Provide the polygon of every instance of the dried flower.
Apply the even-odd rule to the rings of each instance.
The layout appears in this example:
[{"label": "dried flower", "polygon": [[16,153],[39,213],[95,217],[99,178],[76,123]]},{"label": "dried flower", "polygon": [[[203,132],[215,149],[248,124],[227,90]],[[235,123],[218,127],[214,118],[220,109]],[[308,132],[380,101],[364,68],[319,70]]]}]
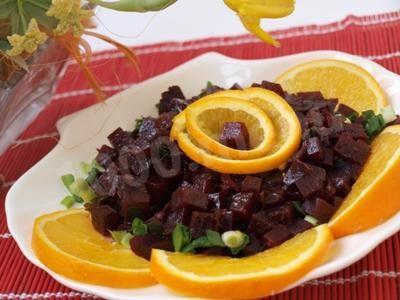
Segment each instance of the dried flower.
[{"label": "dried flower", "polygon": [[6,54],[12,57],[18,56],[25,52],[31,54],[35,52],[40,44],[43,44],[47,39],[46,33],[40,31],[36,19],[32,18],[24,35],[14,34],[7,37],[8,40],[12,48],[6,51]]},{"label": "dried flower", "polygon": [[82,21],[89,18],[94,15],[91,10],[81,8],[81,0],[53,0],[51,5],[48,10],[46,14],[50,16],[54,17],[59,20],[57,27],[52,31],[57,35],[63,35],[67,33],[72,33],[76,38],[82,35],[84,28]]}]

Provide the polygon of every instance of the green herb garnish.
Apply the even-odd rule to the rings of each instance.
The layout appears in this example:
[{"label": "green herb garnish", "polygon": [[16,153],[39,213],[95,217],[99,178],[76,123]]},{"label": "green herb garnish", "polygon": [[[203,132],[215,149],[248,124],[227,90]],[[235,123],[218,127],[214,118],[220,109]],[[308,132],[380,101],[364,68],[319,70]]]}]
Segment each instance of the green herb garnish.
[{"label": "green herb garnish", "polygon": [[306,215],[304,219],[306,221],[310,223],[315,226],[319,224],[319,220],[314,217],[310,215]]},{"label": "green herb garnish", "polygon": [[292,201],[292,204],[297,211],[301,214],[305,216],[306,214],[302,208],[300,201]]},{"label": "green herb garnish", "polygon": [[347,117],[351,122],[354,122],[359,116],[360,115],[356,112],[354,112],[351,114]]},{"label": "green herb garnish", "polygon": [[132,223],[132,232],[134,236],[142,236],[147,234],[148,232],[148,228],[147,224],[146,224],[141,220],[142,219],[135,217]]},{"label": "green herb garnish", "polygon": [[71,208],[74,204],[75,202],[74,198],[71,196],[67,196],[65,197],[61,200],[60,204],[64,205],[67,209]]},{"label": "green herb garnish", "polygon": [[182,249],[181,252],[188,253],[192,252],[197,248],[218,247],[225,247],[225,244],[223,243],[221,235],[218,232],[210,230],[206,230],[206,235],[198,238],[194,240],[189,244]]},{"label": "green herb garnish", "polygon": [[179,252],[191,242],[191,236],[190,231],[188,227],[181,224],[177,224],[174,229],[172,233],[172,239],[175,252]]}]

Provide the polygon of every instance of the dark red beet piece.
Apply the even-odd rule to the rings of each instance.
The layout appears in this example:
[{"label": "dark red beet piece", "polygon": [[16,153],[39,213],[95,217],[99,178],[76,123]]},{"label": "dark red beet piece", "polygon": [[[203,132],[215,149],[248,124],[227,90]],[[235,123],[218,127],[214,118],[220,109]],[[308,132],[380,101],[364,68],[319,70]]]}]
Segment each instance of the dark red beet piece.
[{"label": "dark red beet piece", "polygon": [[144,118],[143,118],[139,128],[138,127],[138,131],[137,136],[140,137],[144,138],[150,141],[154,139],[156,137],[157,133],[156,123],[156,119],[152,117],[146,117]]},{"label": "dark red beet piece", "polygon": [[240,190],[240,186],[234,179],[231,174],[222,174],[220,175],[221,183],[221,190],[232,190],[236,192],[239,192]]},{"label": "dark red beet piece", "polygon": [[233,226],[233,215],[232,211],[225,209],[219,209],[214,211],[214,220],[215,230],[219,232],[223,232],[227,231],[232,230]]},{"label": "dark red beet piece", "polygon": [[181,208],[186,208],[190,210],[198,210],[203,211],[207,210],[208,206],[208,195],[192,187],[188,186],[184,186],[179,188],[172,194],[171,203],[171,209],[174,210]]},{"label": "dark red beet piece", "polygon": [[319,161],[316,161],[316,163],[325,167],[332,167],[334,163],[334,156],[333,151],[331,148],[323,147],[322,152],[323,150],[323,159]]},{"label": "dark red beet piece", "polygon": [[152,176],[146,183],[145,182],[146,188],[151,197],[151,200],[152,204],[156,204],[166,202],[169,198],[169,193],[168,182],[165,180],[156,176]]},{"label": "dark red beet piece", "polygon": [[100,165],[106,168],[107,168],[112,161],[115,160],[118,154],[116,150],[106,145],[102,145],[100,149],[98,149],[98,153],[95,159]]},{"label": "dark red beet piece", "polygon": [[323,223],[328,222],[331,217],[335,211],[334,207],[328,203],[328,202],[321,198],[317,197],[314,202],[310,205],[303,205],[305,212],[319,220],[319,222]]},{"label": "dark red beet piece", "polygon": [[277,207],[269,208],[266,212],[268,216],[269,219],[275,222],[281,223],[282,224],[286,224],[290,223],[294,220],[295,216],[295,210],[291,202],[286,202],[281,205]]},{"label": "dark red beet piece", "polygon": [[145,215],[148,211],[150,206],[150,196],[145,189],[132,189],[130,190],[124,190],[117,192],[120,198],[121,208],[121,214],[125,220],[133,220],[133,218]]},{"label": "dark red beet piece", "polygon": [[275,204],[283,200],[284,193],[282,189],[277,189],[275,190],[265,190],[261,191],[260,196],[260,202],[264,207],[270,205]]},{"label": "dark red beet piece", "polygon": [[171,212],[166,218],[164,225],[164,234],[167,235],[171,234],[175,227],[178,223],[185,225],[188,225],[190,221],[190,212],[189,210],[185,208],[181,208],[181,209]]},{"label": "dark red beet piece", "polygon": [[364,142],[360,140],[355,141],[350,134],[346,133],[342,133],[334,147],[334,151],[339,155],[345,158],[360,164],[364,164],[368,158],[370,153],[370,149],[369,145]]},{"label": "dark red beet piece", "polygon": [[343,203],[344,199],[342,197],[336,196],[335,196],[333,200],[333,204],[335,211],[338,210],[342,203]]},{"label": "dark red beet piece", "polygon": [[293,236],[305,231],[313,227],[314,226],[310,223],[301,218],[297,218],[287,227]]},{"label": "dark red beet piece", "polygon": [[261,211],[252,215],[248,226],[248,232],[251,233],[260,238],[264,235],[265,232],[271,230],[278,224],[271,219],[266,211]]},{"label": "dark red beet piece", "polygon": [[225,122],[219,140],[220,143],[228,147],[240,150],[249,150],[249,136],[248,131],[245,124],[241,122]]},{"label": "dark red beet piece", "polygon": [[305,121],[308,127],[310,127],[314,126],[319,127],[323,126],[324,120],[323,115],[318,111],[312,109],[310,110],[309,110],[305,117]]},{"label": "dark red beet piece", "polygon": [[250,86],[255,87],[260,87],[274,92],[280,96],[284,98],[285,94],[280,84],[278,84],[273,82],[265,81],[265,80],[261,82],[261,84],[254,83]]},{"label": "dark red beet piece", "polygon": [[172,127],[172,121],[173,117],[177,114],[174,112],[167,112],[159,115],[159,116],[155,121],[155,125],[157,129],[157,133],[161,136],[169,136],[171,127]]},{"label": "dark red beet piece", "polygon": [[263,240],[267,248],[271,248],[280,245],[291,237],[291,232],[285,227],[287,226],[282,225],[278,224],[280,225],[275,226],[275,228],[265,233],[263,237]]},{"label": "dark red beet piece", "polygon": [[350,179],[348,176],[344,175],[336,177],[335,178],[334,176],[332,180],[334,185],[335,186],[337,195],[345,197],[349,192],[351,188],[350,183]]},{"label": "dark red beet piece", "polygon": [[192,213],[189,227],[190,226],[192,237],[195,238],[205,235],[207,229],[212,230],[214,227],[214,214],[212,213],[196,212],[196,211]]},{"label": "dark red beet piece", "polygon": [[116,210],[111,207],[107,205],[101,205],[99,206],[95,205],[89,208],[91,215],[91,220],[94,228],[102,234],[106,236],[110,235],[109,230],[114,230],[118,226],[120,218]]},{"label": "dark red beet piece", "polygon": [[263,244],[257,239],[253,238],[249,241],[251,242],[243,249],[243,254],[246,256],[254,255],[255,254],[262,251],[264,247],[263,248]]},{"label": "dark red beet piece", "polygon": [[202,173],[200,174],[195,174],[193,177],[193,187],[207,194],[213,193],[213,192],[217,191],[215,181],[216,183],[216,181],[213,175],[209,173]]},{"label": "dark red beet piece", "polygon": [[256,201],[254,195],[254,193],[238,193],[232,196],[232,201],[230,207],[230,208],[233,212],[235,217],[242,220],[249,220],[251,215],[253,212],[256,206]]},{"label": "dark red beet piece", "polygon": [[168,251],[173,251],[172,241],[168,240],[163,240],[159,237],[154,235],[146,234],[148,235],[140,236],[134,236],[130,241],[130,246],[132,250],[135,254],[148,260],[150,260],[151,254],[151,249],[154,248],[160,249]]},{"label": "dark red beet piece", "polygon": [[161,95],[161,100],[159,101],[158,110],[159,114],[163,113],[164,112],[168,112],[173,110],[180,111],[177,106],[177,102],[175,100],[175,102],[172,100],[177,99],[183,100],[185,97],[183,93],[180,88],[181,87],[175,86],[170,86],[167,91],[163,92]]},{"label": "dark red beet piece", "polygon": [[224,192],[220,191],[220,192],[209,194],[208,195],[209,205],[209,209],[212,210],[217,209],[226,208],[227,204],[227,198]]},{"label": "dark red beet piece", "polygon": [[336,111],[337,114],[340,114],[346,117],[348,117],[352,115],[354,113],[356,113],[356,111],[350,107],[344,104],[340,103],[337,108]]},{"label": "dark red beet piece", "polygon": [[241,188],[241,192],[252,192],[256,194],[254,195],[258,195],[260,193],[262,184],[262,179],[258,177],[247,175],[242,182]]},{"label": "dark red beet piece", "polygon": [[307,155],[311,160],[315,160],[319,161],[323,160],[324,156],[323,148],[320,139],[317,137],[310,137],[306,142],[306,151]]},{"label": "dark red beet piece", "polygon": [[360,124],[352,123],[351,124],[345,123],[344,126],[344,132],[348,133],[352,138],[356,140],[359,139],[366,141],[368,140],[368,136],[365,131],[364,126]]},{"label": "dark red beet piece", "polygon": [[122,129],[122,128],[119,127],[107,137],[113,147],[117,149],[121,149],[124,146],[133,143],[133,139],[131,135],[127,132]]}]

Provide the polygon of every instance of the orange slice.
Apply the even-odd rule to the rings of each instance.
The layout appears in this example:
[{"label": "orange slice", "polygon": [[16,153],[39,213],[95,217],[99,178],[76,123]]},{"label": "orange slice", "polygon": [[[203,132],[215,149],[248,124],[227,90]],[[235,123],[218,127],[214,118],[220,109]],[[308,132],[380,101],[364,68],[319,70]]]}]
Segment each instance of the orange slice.
[{"label": "orange slice", "polygon": [[204,99],[210,99],[225,97],[244,99],[255,104],[265,112],[269,116],[276,131],[276,142],[267,154],[259,158],[249,159],[231,159],[222,157],[208,151],[186,131],[186,123],[185,110],[174,118],[170,138],[177,141],[179,146],[190,158],[198,163],[221,173],[244,174],[258,173],[274,169],[284,164],[297,149],[301,140],[301,127],[298,119],[294,111],[285,100],[273,92],[260,88],[248,88],[243,90],[227,91],[219,92],[205,97]]},{"label": "orange slice", "polygon": [[234,258],[219,256],[209,256],[167,252],[162,250],[153,249],[151,259],[151,270],[157,280],[166,286],[182,293],[203,297],[222,298],[260,298],[274,294],[299,279],[322,262],[333,240],[333,237],[327,225],[321,225],[297,235],[293,238],[278,246],[252,256],[241,258]]},{"label": "orange slice", "polygon": [[82,282],[117,288],[134,288],[147,286],[157,283],[150,273],[150,265],[148,261],[135,255],[132,251],[105,238],[93,228],[88,211],[75,209],[56,212],[42,216],[36,219],[33,230],[32,245],[34,251],[41,262],[53,271],[66,277]]},{"label": "orange slice", "polygon": [[[272,148],[275,143],[275,129],[270,119],[266,113],[256,105],[248,101],[230,97],[206,97],[189,106],[185,111],[186,125],[186,129],[192,138],[206,150],[225,158],[240,159],[247,159],[260,157],[265,154]],[[228,147],[220,143],[218,140],[223,128],[225,122],[241,122],[245,124],[249,134],[250,144],[250,150],[239,150]]]},{"label": "orange slice", "polygon": [[352,189],[339,209],[332,218],[329,225],[336,238],[344,236],[376,226],[385,221],[400,210],[400,204],[399,197],[400,189],[399,185],[400,179],[400,124],[386,128],[372,143],[372,152],[360,176],[352,187]]},{"label": "orange slice", "polygon": [[291,93],[314,91],[321,91],[325,98],[338,98],[339,102],[347,105],[359,112],[370,110],[377,112],[388,104],[385,94],[377,81],[372,76],[369,72],[355,64],[338,60],[326,59],[324,60],[317,60],[298,65],[285,72],[276,79],[276,82],[281,84],[283,89]]}]

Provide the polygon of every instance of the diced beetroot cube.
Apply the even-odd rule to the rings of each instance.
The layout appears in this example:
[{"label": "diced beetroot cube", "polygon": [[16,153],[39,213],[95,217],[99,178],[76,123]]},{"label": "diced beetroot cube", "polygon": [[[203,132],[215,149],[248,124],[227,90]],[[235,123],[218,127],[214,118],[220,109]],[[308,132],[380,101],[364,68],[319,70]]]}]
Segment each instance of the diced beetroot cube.
[{"label": "diced beetroot cube", "polygon": [[215,230],[219,232],[223,232],[227,231],[232,230],[233,226],[233,215],[232,211],[225,209],[219,209],[214,211],[214,220]]},{"label": "diced beetroot cube", "polygon": [[266,211],[267,214],[269,219],[275,222],[283,224],[288,224],[292,222],[294,220],[295,216],[295,210],[291,202],[286,202],[281,205],[276,207],[270,208]]},{"label": "diced beetroot cube", "polygon": [[340,114],[346,117],[348,117],[352,115],[354,113],[356,113],[356,111],[350,107],[344,104],[340,103],[337,108],[336,111],[337,114]]},{"label": "diced beetroot cube", "polygon": [[262,237],[266,231],[268,231],[272,229],[277,225],[275,221],[269,217],[268,213],[265,211],[261,211],[252,215],[248,226],[248,232],[253,234],[258,237]]},{"label": "diced beetroot cube", "polygon": [[119,223],[120,218],[116,210],[111,207],[107,205],[95,205],[90,207],[91,219],[93,225],[96,230],[102,234],[106,236],[110,234],[108,230],[115,230]]},{"label": "diced beetroot cube", "polygon": [[333,204],[335,211],[338,210],[342,203],[343,203],[344,199],[342,197],[336,196],[335,196],[333,200]]},{"label": "diced beetroot cube", "polygon": [[159,101],[158,110],[159,114],[164,113],[162,112],[167,112],[175,110],[178,111],[175,106],[172,100],[175,99],[180,99],[182,102],[185,98],[185,97],[180,88],[181,87],[175,86],[170,86],[167,91],[163,92],[161,95],[161,100]]},{"label": "diced beetroot cube", "polygon": [[185,225],[188,225],[190,221],[190,212],[187,208],[182,208],[177,210],[170,213],[166,218],[164,225],[164,235],[168,235],[171,234],[175,227],[178,223]]},{"label": "diced beetroot cube", "polygon": [[116,150],[106,145],[102,145],[100,149],[98,149],[98,153],[95,159],[100,165],[106,168],[110,165],[109,164],[113,162],[116,158],[118,154]]},{"label": "diced beetroot cube", "polygon": [[159,115],[155,122],[155,125],[157,129],[157,133],[162,136],[169,136],[170,130],[172,126],[172,120],[176,114],[176,112],[167,112]]},{"label": "diced beetroot cube", "polygon": [[212,230],[214,227],[214,214],[212,213],[198,212],[196,211],[192,213],[190,222],[190,226],[192,237],[195,238],[205,235],[207,229]]},{"label": "diced beetroot cube", "polygon": [[333,182],[336,189],[336,193],[340,196],[345,197],[349,193],[351,188],[350,184],[350,180],[349,177],[344,175],[344,176],[337,177],[333,178]]},{"label": "diced beetroot cube", "polygon": [[316,126],[317,127],[322,127],[324,123],[324,119],[322,114],[318,111],[311,109],[313,110],[309,110],[305,117],[305,121],[308,127]]},{"label": "diced beetroot cube", "polygon": [[323,147],[323,159],[319,161],[317,161],[317,163],[326,167],[332,167],[334,163],[334,158],[333,151],[331,148]]},{"label": "diced beetroot cube", "polygon": [[261,84],[254,83],[253,82],[252,87],[260,87],[274,92],[284,98],[285,94],[280,84],[278,84],[273,82],[265,81],[265,80],[261,82]]},{"label": "diced beetroot cube", "polygon": [[234,179],[231,174],[221,174],[220,177],[221,181],[221,185],[220,189],[223,190],[232,190],[236,192],[239,192],[240,190],[240,186]]},{"label": "diced beetroot cube", "polygon": [[157,241],[152,244],[152,248],[159,249],[172,252],[174,251],[174,249],[172,241],[169,239],[165,240],[163,240]]},{"label": "diced beetroot cube", "polygon": [[133,189],[129,190],[118,191],[118,194],[120,198],[121,211],[121,215],[123,216],[125,220],[131,220],[135,217],[140,216],[148,212],[150,205],[150,196],[146,190],[140,189]]},{"label": "diced beetroot cube", "polygon": [[130,241],[130,245],[131,249],[135,254],[148,260],[150,260],[151,254],[151,250],[158,242],[159,246],[161,241],[162,242],[161,238],[157,236],[148,234],[147,235],[141,236],[134,236]]},{"label": "diced beetroot cube", "polygon": [[133,139],[131,135],[127,132],[122,129],[123,128],[118,127],[117,129],[108,136],[108,138],[112,146],[117,149],[121,149],[124,146],[133,143]]},{"label": "diced beetroot cube", "polygon": [[243,250],[243,254],[246,256],[248,256],[256,254],[262,251],[264,247],[262,243],[257,239],[255,238],[251,238],[250,242]]},{"label": "diced beetroot cube", "polygon": [[260,201],[264,207],[270,205],[275,204],[283,200],[284,191],[282,189],[278,189],[273,191],[269,190],[265,190],[261,191],[260,196]]},{"label": "diced beetroot cube", "polygon": [[325,101],[323,96],[321,92],[317,91],[311,91],[309,92],[298,92],[296,95],[303,100],[323,100]]},{"label": "diced beetroot cube", "polygon": [[203,173],[199,174],[195,174],[193,177],[193,187],[207,194],[213,193],[216,189],[215,179],[213,175],[210,173]]},{"label": "diced beetroot cube", "polygon": [[307,214],[311,215],[317,219],[322,223],[328,222],[331,217],[335,211],[334,207],[328,203],[328,202],[321,198],[317,197],[313,203],[311,205],[307,206],[303,205],[303,207]]},{"label": "diced beetroot cube", "polygon": [[325,193],[328,198],[332,198],[336,193],[337,191],[336,187],[332,181],[328,180],[328,182],[325,187]]},{"label": "diced beetroot cube", "polygon": [[179,188],[172,194],[171,201],[171,209],[174,210],[181,208],[186,208],[190,210],[198,210],[203,211],[207,210],[208,206],[208,195],[190,186],[184,186]]},{"label": "diced beetroot cube", "polygon": [[306,151],[307,155],[311,160],[315,160],[319,161],[323,160],[324,156],[324,153],[320,139],[317,137],[310,137],[306,142]]},{"label": "diced beetroot cube", "polygon": [[[98,195],[105,195],[114,196],[119,185],[121,179],[118,173],[118,168],[115,163],[111,163],[108,167],[95,181],[91,186]],[[98,187],[97,189],[96,185],[97,183]]]},{"label": "diced beetroot cube", "polygon": [[267,248],[271,248],[277,246],[281,244],[287,240],[292,236],[291,232],[286,228],[286,226],[279,224],[275,226],[275,228],[265,233],[263,237],[263,240]]},{"label": "diced beetroot cube", "polygon": [[352,138],[356,140],[359,139],[366,141],[368,140],[368,137],[365,131],[364,126],[360,124],[352,123],[351,124],[345,123],[344,126],[344,132],[348,133]]},{"label": "diced beetroot cube", "polygon": [[233,212],[235,217],[242,220],[249,220],[250,217],[254,210],[256,206],[256,201],[254,195],[254,193],[238,193],[234,195],[233,194],[231,203],[230,208]]},{"label": "diced beetroot cube", "polygon": [[370,151],[370,146],[364,142],[360,140],[355,141],[350,134],[346,133],[342,133],[334,147],[334,151],[339,155],[345,158],[360,164],[363,165],[369,157]]},{"label": "diced beetroot cube", "polygon": [[146,156],[150,155],[151,149],[151,143],[147,138],[143,137],[139,137],[133,141],[133,144],[141,150]]},{"label": "diced beetroot cube", "polygon": [[209,209],[213,210],[215,209],[219,209],[226,208],[227,204],[227,198],[221,190],[220,192],[209,194],[208,195],[209,205]]},{"label": "diced beetroot cube", "polygon": [[139,128],[138,129],[138,134],[137,132],[138,137],[142,137],[150,141],[154,139],[155,138],[157,134],[156,123],[156,119],[152,117],[146,117],[144,118],[143,118]]},{"label": "diced beetroot cube", "polygon": [[310,223],[301,218],[297,218],[287,227],[293,236],[305,231],[313,227],[314,226]]},{"label": "diced beetroot cube", "polygon": [[242,182],[241,188],[241,192],[252,192],[256,194],[254,195],[258,195],[260,193],[262,184],[262,179],[258,177],[247,175]]},{"label": "diced beetroot cube", "polygon": [[169,197],[169,193],[168,182],[165,180],[161,178],[154,176],[149,179],[145,184],[146,188],[150,195],[152,204],[157,204],[166,202]]},{"label": "diced beetroot cube", "polygon": [[249,136],[248,131],[245,124],[241,122],[225,122],[223,126],[222,132],[219,139],[220,143],[231,148],[242,150],[249,150]]}]

